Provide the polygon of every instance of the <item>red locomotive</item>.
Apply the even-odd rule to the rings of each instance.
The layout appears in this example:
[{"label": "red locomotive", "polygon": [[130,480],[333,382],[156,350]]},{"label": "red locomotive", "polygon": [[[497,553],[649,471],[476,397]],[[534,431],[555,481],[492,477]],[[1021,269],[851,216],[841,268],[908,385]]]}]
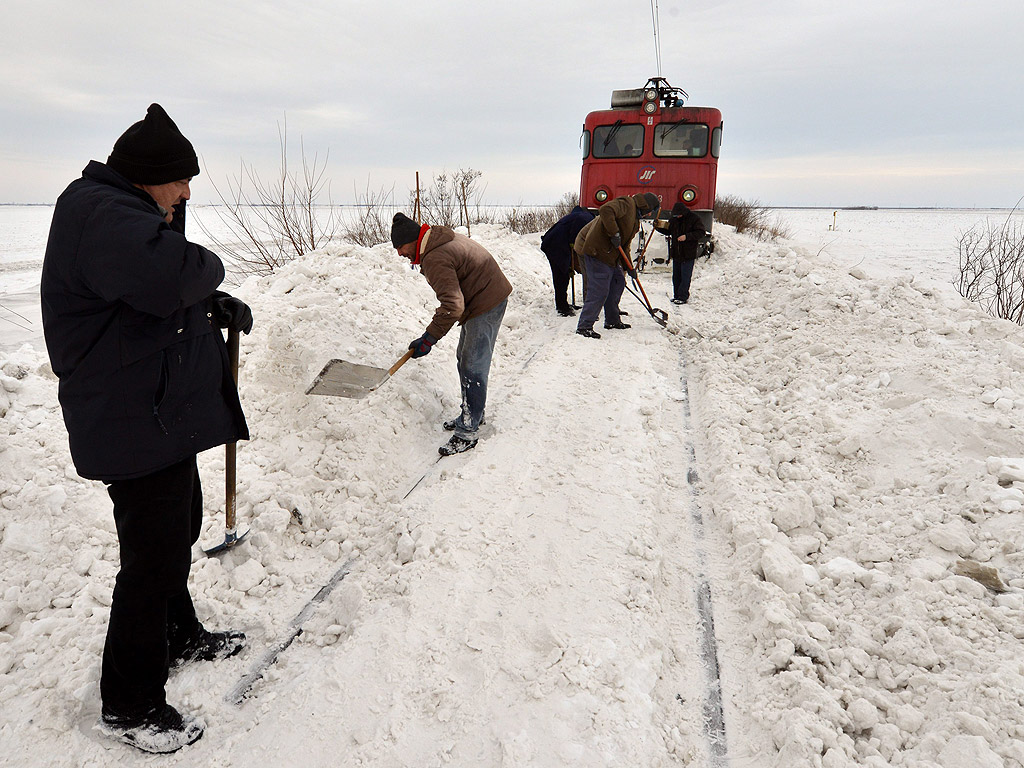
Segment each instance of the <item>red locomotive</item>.
[{"label": "red locomotive", "polygon": [[683,202],[701,217],[706,229],[711,232],[716,190],[717,167],[722,137],[722,114],[717,108],[683,106],[686,93],[659,77],[649,79],[644,88],[612,91],[611,109],[591,112],[587,115],[583,132],[583,158],[580,195],[581,206],[595,208],[617,196],[646,192],[657,193],[663,208],[670,209],[677,202]]}]

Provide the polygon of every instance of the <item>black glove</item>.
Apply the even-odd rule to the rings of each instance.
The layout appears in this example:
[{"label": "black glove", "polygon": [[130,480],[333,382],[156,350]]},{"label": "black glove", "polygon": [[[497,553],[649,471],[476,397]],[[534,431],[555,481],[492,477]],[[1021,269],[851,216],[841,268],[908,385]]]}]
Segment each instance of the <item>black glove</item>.
[{"label": "black glove", "polygon": [[635,268],[628,268],[624,270],[628,276],[635,280],[637,279],[637,272]]},{"label": "black glove", "polygon": [[613,249],[618,249],[621,245],[622,241],[621,236],[618,232],[610,237],[610,242]]},{"label": "black glove", "polygon": [[239,332],[249,334],[253,326],[253,317],[250,307],[242,301],[227,294],[214,296],[213,303],[213,318],[219,328],[227,328]]},{"label": "black glove", "polygon": [[438,340],[428,333],[424,333],[422,336],[412,341],[409,345],[409,349],[413,349],[413,359],[425,356],[430,352],[432,347]]}]

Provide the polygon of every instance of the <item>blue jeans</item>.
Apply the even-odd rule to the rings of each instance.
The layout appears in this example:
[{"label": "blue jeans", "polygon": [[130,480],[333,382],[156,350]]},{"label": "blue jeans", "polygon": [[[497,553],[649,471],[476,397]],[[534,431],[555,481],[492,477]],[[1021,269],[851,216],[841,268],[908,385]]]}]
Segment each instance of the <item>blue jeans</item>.
[{"label": "blue jeans", "polygon": [[484,314],[470,319],[462,326],[457,349],[457,365],[461,385],[462,403],[460,416],[456,419],[454,431],[455,436],[468,440],[476,440],[479,426],[484,416],[489,371],[496,339],[507,305],[507,299]]},{"label": "blue jeans", "polygon": [[587,272],[587,285],[583,308],[580,313],[577,330],[592,329],[603,306],[605,315],[605,325],[614,325],[620,322],[619,303],[625,287],[624,271],[618,266],[610,266],[589,255],[585,255],[585,268]]}]

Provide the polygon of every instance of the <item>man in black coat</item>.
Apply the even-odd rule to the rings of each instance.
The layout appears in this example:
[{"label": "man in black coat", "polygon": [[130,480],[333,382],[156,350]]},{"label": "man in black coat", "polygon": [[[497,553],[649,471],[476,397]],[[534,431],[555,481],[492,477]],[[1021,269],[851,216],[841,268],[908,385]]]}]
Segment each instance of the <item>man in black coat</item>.
[{"label": "man in black coat", "polygon": [[[187,586],[192,546],[197,541],[204,506],[196,460],[197,452],[249,437],[220,328],[249,332],[253,318],[246,304],[216,290],[226,273],[218,256],[184,238],[183,212],[191,178],[200,172],[195,151],[160,105],[152,104],[145,119],[134,124],[118,139],[106,164],[91,161],[80,178],[69,185],[55,205],[41,276],[41,299],[44,334],[69,437],[72,458],[79,475],[107,483],[119,541],[121,567],[114,587],[101,673],[101,731],[148,752],[171,752],[200,738],[204,725],[167,704],[164,691],[169,665],[236,654],[245,643],[242,632],[208,632],[197,620]],[[181,225],[172,227],[178,207]]]},{"label": "man in black coat", "polygon": [[695,262],[698,257],[698,248],[702,240],[706,239],[708,234],[699,216],[680,201],[673,206],[667,229],[658,229],[668,235],[669,255],[673,265],[673,295],[672,302],[676,304],[684,304],[688,302],[690,285]]},{"label": "man in black coat", "polygon": [[572,211],[558,220],[541,238],[541,249],[549,260],[553,281],[556,311],[563,316],[575,316],[574,306],[569,303],[567,295],[568,287],[573,272],[572,259],[572,250],[573,244],[580,230],[595,217],[591,212],[577,205]]}]

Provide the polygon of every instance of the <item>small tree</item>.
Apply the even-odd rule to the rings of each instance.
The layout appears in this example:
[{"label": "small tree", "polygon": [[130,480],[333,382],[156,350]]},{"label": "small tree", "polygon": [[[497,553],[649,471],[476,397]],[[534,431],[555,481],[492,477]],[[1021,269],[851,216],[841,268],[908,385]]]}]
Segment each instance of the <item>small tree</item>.
[{"label": "small tree", "polygon": [[390,241],[390,231],[394,207],[394,188],[371,190],[368,182],[364,196],[355,191],[356,209],[356,218],[354,224],[346,226],[344,233],[345,237],[359,245],[369,247]]},{"label": "small tree", "polygon": [[789,232],[778,220],[772,221],[770,209],[756,201],[748,202],[736,196],[725,195],[717,197],[714,208],[714,220],[734,227],[738,233],[749,232],[760,240],[771,240],[788,237]]},{"label": "small tree", "polygon": [[[321,164],[316,154],[309,161],[300,137],[301,174],[290,171],[289,165],[286,124],[279,124],[280,166],[275,178],[265,182],[255,168],[242,162],[239,175],[228,180],[226,192],[211,182],[222,204],[214,209],[237,242],[225,242],[217,237],[200,221],[199,226],[217,250],[232,258],[235,269],[244,275],[253,274],[266,275],[289,261],[321,246],[335,236],[341,223],[330,200],[329,186],[325,177],[328,153]],[[326,209],[319,201],[325,194],[327,198]]]},{"label": "small tree", "polygon": [[[482,220],[479,209],[484,189],[478,185],[483,172],[472,169],[461,169],[455,173],[442,172],[435,175],[432,184],[420,192],[419,205],[422,220],[430,224],[450,227],[463,226],[470,228],[472,224]],[[409,210],[414,210],[416,201],[415,192],[410,192]],[[476,210],[474,215],[470,213],[470,202]]]},{"label": "small tree", "polygon": [[1024,229],[1019,222],[1013,220],[1012,213],[998,229],[989,224],[975,227],[961,234],[959,241],[959,273],[953,282],[961,296],[976,303],[993,316],[1024,325]]}]

